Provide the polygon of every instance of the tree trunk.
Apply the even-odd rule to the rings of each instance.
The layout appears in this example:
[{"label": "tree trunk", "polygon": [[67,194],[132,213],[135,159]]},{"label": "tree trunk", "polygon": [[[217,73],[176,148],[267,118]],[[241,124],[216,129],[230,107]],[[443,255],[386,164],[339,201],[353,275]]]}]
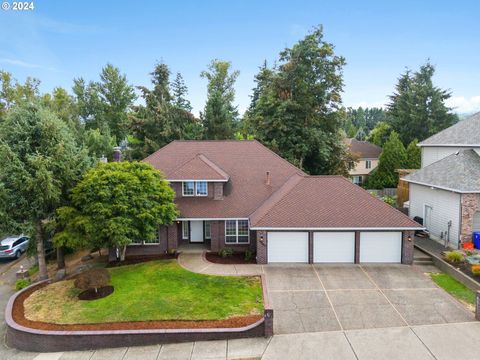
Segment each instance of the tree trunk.
[{"label": "tree trunk", "polygon": [[120,261],[124,261],[125,260],[126,250],[126,246],[123,246],[121,250]]},{"label": "tree trunk", "polygon": [[63,246],[59,246],[56,250],[57,252],[57,267],[60,271],[60,269],[65,269],[65,257],[64,248]]},{"label": "tree trunk", "polygon": [[39,278],[40,280],[44,280],[48,278],[47,268],[46,264],[44,244],[43,237],[43,230],[41,220],[36,221],[36,240],[37,254],[39,269]]}]

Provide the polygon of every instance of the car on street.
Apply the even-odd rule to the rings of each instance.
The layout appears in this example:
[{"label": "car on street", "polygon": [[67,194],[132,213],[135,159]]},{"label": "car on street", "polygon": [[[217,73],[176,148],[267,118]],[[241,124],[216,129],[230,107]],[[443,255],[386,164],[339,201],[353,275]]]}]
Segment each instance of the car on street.
[{"label": "car on street", "polygon": [[20,257],[22,253],[26,252],[28,245],[29,241],[29,237],[23,235],[13,235],[5,237],[4,239],[0,241],[0,259],[5,258],[10,258],[15,259]]}]

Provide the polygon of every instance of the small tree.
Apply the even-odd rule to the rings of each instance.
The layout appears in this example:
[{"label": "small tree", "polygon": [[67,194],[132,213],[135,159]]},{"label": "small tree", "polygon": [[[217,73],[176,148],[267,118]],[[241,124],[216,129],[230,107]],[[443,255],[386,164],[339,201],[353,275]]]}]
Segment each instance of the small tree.
[{"label": "small tree", "polygon": [[380,155],[378,167],[373,171],[367,182],[367,188],[380,189],[387,187],[395,187],[398,182],[398,175],[395,170],[404,167],[406,160],[406,151],[398,135],[395,131],[392,131],[388,140],[385,144],[381,155]]},{"label": "small tree", "polygon": [[105,269],[97,268],[99,269],[91,269],[83,272],[78,275],[74,282],[75,287],[81,290],[87,290],[94,289],[95,293],[98,293],[98,288],[101,288],[109,284],[110,278],[110,273]]},{"label": "small tree", "polygon": [[417,139],[415,139],[407,146],[406,153],[406,161],[405,168],[412,169],[419,169],[421,166],[421,150],[419,146],[417,145],[418,143]]},{"label": "small tree", "polygon": [[171,224],[178,214],[174,201],[174,192],[159,172],[150,165],[142,162],[116,162],[112,163],[100,163],[86,173],[84,177],[72,191],[72,207],[63,207],[57,210],[58,219],[63,230],[55,235],[54,240],[57,244],[62,244],[77,248],[88,247],[92,248],[109,247],[115,247],[121,250],[121,260],[124,260],[126,246],[136,239],[152,240],[157,236],[158,226]]}]

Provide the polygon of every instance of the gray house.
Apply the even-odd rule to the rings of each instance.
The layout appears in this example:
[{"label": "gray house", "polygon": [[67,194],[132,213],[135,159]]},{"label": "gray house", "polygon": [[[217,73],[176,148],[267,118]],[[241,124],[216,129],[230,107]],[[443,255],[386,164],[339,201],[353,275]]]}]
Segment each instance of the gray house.
[{"label": "gray house", "polygon": [[409,214],[412,217],[418,216],[424,219],[424,225],[430,233],[430,238],[447,244],[453,248],[459,248],[463,242],[472,241],[472,231],[480,231],[480,112],[450,127],[419,143],[422,151],[422,168],[415,172],[403,178],[409,185],[410,198],[409,203]]}]

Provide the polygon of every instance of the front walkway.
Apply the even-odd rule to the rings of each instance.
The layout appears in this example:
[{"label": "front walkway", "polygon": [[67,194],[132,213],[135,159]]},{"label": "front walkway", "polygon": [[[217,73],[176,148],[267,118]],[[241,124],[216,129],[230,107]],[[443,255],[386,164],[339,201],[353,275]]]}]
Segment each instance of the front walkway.
[{"label": "front walkway", "polygon": [[181,266],[190,271],[210,275],[238,276],[239,275],[260,275],[264,273],[263,265],[251,264],[240,264],[236,265],[224,264],[217,264],[210,262],[205,259],[205,252],[182,252],[178,258],[178,262]]}]

